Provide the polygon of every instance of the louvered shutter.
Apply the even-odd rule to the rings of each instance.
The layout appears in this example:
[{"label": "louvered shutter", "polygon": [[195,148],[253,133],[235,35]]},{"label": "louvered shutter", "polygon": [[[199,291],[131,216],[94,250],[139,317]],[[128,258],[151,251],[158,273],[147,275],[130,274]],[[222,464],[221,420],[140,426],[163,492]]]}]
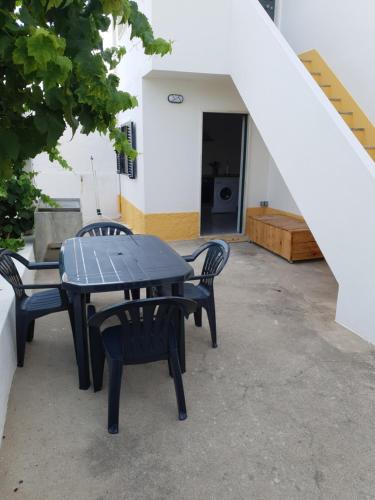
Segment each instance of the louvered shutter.
[{"label": "louvered shutter", "polygon": [[[118,174],[125,174],[125,155],[120,153],[116,152],[117,171]],[[120,128],[121,132],[125,133],[125,128],[124,126]]]},{"label": "louvered shutter", "polygon": [[[133,149],[136,149],[136,135],[135,126],[134,122],[127,122],[124,127],[124,132],[130,145],[131,145]],[[137,163],[136,159],[134,160],[130,159],[126,154],[125,156],[125,174],[131,179],[135,179],[137,176]]]},{"label": "louvered shutter", "polygon": [[[116,153],[117,167],[117,174],[123,174],[128,175],[130,179],[135,179],[137,176],[137,164],[136,160],[131,160],[127,155]],[[121,132],[125,134],[128,141],[131,146],[135,151],[136,147],[136,137],[135,126],[134,122],[128,122],[120,128]]]}]

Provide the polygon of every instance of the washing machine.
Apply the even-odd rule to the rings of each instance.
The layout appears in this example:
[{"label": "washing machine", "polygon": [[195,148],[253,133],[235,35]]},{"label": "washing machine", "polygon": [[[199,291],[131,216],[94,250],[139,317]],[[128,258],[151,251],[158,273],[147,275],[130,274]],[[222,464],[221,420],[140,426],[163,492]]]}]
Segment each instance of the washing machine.
[{"label": "washing machine", "polygon": [[215,177],[214,182],[214,203],[212,209],[212,213],[236,213],[238,205],[239,187],[239,177],[224,177]]}]

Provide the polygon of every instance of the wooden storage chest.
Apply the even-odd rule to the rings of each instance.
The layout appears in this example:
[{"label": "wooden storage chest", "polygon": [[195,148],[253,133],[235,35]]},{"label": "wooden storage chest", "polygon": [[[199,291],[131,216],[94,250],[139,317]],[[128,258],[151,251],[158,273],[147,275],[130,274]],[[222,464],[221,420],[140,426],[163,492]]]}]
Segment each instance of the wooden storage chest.
[{"label": "wooden storage chest", "polygon": [[258,215],[249,213],[247,223],[247,233],[251,241],[285,258],[290,262],[305,260],[319,259],[323,256],[314,238],[305,221],[301,218],[295,218],[289,215],[278,214],[262,215]]}]

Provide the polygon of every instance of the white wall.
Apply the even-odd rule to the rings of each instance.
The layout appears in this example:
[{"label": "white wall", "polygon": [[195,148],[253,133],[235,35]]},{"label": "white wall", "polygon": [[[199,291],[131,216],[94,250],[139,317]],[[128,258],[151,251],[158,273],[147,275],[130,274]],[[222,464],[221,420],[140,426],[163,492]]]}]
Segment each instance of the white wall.
[{"label": "white wall", "polygon": [[229,53],[228,48],[229,34],[227,22],[231,6],[227,0],[189,0],[189,2],[179,2],[177,5],[175,0],[153,0],[151,21],[156,35],[173,40],[173,50],[172,55],[164,58],[153,57],[153,69],[209,74],[228,74]]},{"label": "white wall", "polygon": [[[152,112],[143,118],[148,125],[147,148],[152,141],[149,155],[138,147],[141,151],[139,176],[145,167],[149,170],[149,165],[157,164],[156,156],[159,142],[163,143],[154,129],[161,116],[166,117],[178,126],[171,128],[171,140],[168,144],[168,156],[172,162],[194,165],[201,164],[201,119],[197,120],[192,111],[198,106],[200,115],[203,111],[233,111],[229,95],[234,92],[232,88],[225,97],[227,90],[218,87],[219,97],[215,102],[216,96],[212,94],[219,80],[215,80],[215,86],[211,84],[208,92],[204,89],[199,89],[181,107],[169,105],[166,101],[166,97],[170,92],[182,93],[181,86],[183,80],[192,81],[197,74],[226,75],[230,74],[230,30],[227,25],[230,18],[230,3],[226,0],[189,1],[182,9],[176,9],[174,0],[149,0],[140,3],[140,8],[149,15],[156,35],[173,40],[173,53],[163,58],[157,57],[152,58],[153,75],[159,75],[161,79],[170,79],[171,85],[166,85],[162,101],[163,106],[159,106],[149,90],[150,98],[146,100],[149,77],[144,80],[145,100],[143,104],[144,113]],[[255,141],[249,146],[250,162],[250,177],[247,184],[248,195],[248,206],[257,206],[260,200],[269,200],[271,206],[292,212],[299,213],[298,209],[262,140]],[[189,190],[177,190],[175,194],[169,192],[167,200],[161,197],[158,202],[153,200],[155,194],[149,195],[158,175],[154,167],[153,172],[147,175],[147,199],[139,200],[141,190],[134,181],[123,181],[124,188],[128,193],[128,198],[139,199],[137,206],[145,206],[147,212],[160,211],[192,210],[196,211],[200,209],[200,178],[190,166],[190,175],[187,180],[174,163],[172,168],[168,168],[170,184],[175,179],[176,185],[189,186],[193,195],[188,195]],[[132,87],[136,81],[129,77],[145,75],[150,71],[150,60],[144,56],[138,44],[126,43],[131,49],[127,68],[122,68],[120,73],[127,88]],[[185,139],[185,145],[181,148],[179,137],[180,132]],[[235,107],[240,112],[248,112],[243,103],[241,108]],[[142,120],[135,110],[133,116],[136,121]],[[178,73],[180,75],[174,88],[172,82]],[[208,109],[199,103],[199,99],[208,104]],[[266,183],[265,193],[259,186]],[[181,160],[180,150],[184,152],[184,159]],[[223,97],[219,93],[224,92]]]},{"label": "white wall", "polygon": [[[151,70],[151,66],[152,58],[145,55],[140,41],[136,39],[130,40],[130,33],[128,29],[124,29],[120,34],[116,33],[115,41],[117,45],[125,46],[127,51],[126,55],[117,68],[116,72],[120,77],[120,89],[129,92],[137,98],[139,106],[132,110],[119,114],[117,122],[121,125],[129,121],[134,121],[136,129],[136,138],[138,155],[137,162],[137,179],[130,179],[123,175],[120,176],[121,188],[121,194],[129,201],[138,208],[143,211],[145,210],[144,175],[143,134],[143,99],[142,80],[143,76]],[[138,1],[139,9],[143,12],[150,18],[151,14],[151,0],[146,1]]]},{"label": "white wall", "polygon": [[250,120],[249,127],[250,136],[248,146],[248,159],[250,166],[247,181],[247,207],[254,207],[259,206],[260,202],[268,200],[268,184],[270,160],[270,154],[256,126],[252,120]]},{"label": "white wall", "polygon": [[[137,129],[138,175],[135,181],[121,175],[121,191],[123,196],[144,212],[200,211],[200,186],[202,113],[209,110],[247,112],[233,87],[226,96],[229,84],[219,83],[215,92],[208,82],[199,84],[190,73],[224,74],[228,72],[228,32],[226,25],[228,6],[226,0],[189,1],[188,12],[181,11],[172,0],[140,0],[137,5],[150,18],[155,35],[173,40],[173,53],[162,58],[145,56],[139,40],[130,40],[128,30],[117,33],[115,41],[127,48],[127,55],[117,69],[117,74],[121,76],[121,87],[136,96],[140,104],[139,108],[120,115],[119,122],[134,121]],[[166,102],[167,95],[172,92],[184,93],[187,101],[179,108]],[[159,70],[163,72],[164,81],[154,78]],[[186,22],[187,17],[194,20],[194,36],[192,37],[192,22]],[[184,75],[174,80],[176,72],[184,70]],[[214,12],[215,22],[207,23],[207,16],[212,17]],[[145,77],[153,70],[153,78]],[[163,116],[163,127],[158,125]],[[163,176],[158,175],[163,165]],[[171,189],[174,180],[177,188]]]},{"label": "white wall", "polygon": [[[144,78],[144,161],[146,166],[145,179],[145,208],[147,213],[179,212],[200,211],[201,195],[202,136],[203,112],[215,112],[248,113],[230,78],[226,77],[186,78],[169,78]],[[171,93],[178,93],[184,96],[184,104],[170,104],[166,97]]]},{"label": "white wall", "polygon": [[249,161],[250,165],[247,182],[247,207],[258,207],[261,201],[268,201],[270,207],[298,214],[301,213],[267,148],[258,129],[252,120],[250,123],[250,137],[248,149]]},{"label": "white wall", "polygon": [[[17,365],[14,303],[15,301],[13,288],[0,276],[0,436],[2,436],[5,422],[9,394],[15,370]],[[24,283],[33,283],[33,273],[17,262],[16,264]],[[33,245],[29,242],[20,253],[22,255],[29,260],[33,262]],[[1,438],[0,447],[2,442]]]},{"label": "white wall", "polygon": [[[156,213],[194,211],[200,211],[201,195],[202,135],[203,112],[230,112],[247,113],[247,109],[229,77],[184,75],[157,72],[153,72],[143,79],[143,90],[138,89],[142,80],[140,71],[137,78],[124,82],[124,86],[136,94],[140,101],[140,106],[125,115],[123,121],[131,119],[137,124],[138,157],[138,178],[133,181],[122,175],[122,192],[125,197],[146,213]],[[258,206],[261,200],[269,200],[270,206],[299,214],[298,208],[288,190],[254,124],[250,124],[249,129],[250,135],[247,166],[246,193],[247,206]],[[180,105],[172,105],[166,100],[169,93],[178,93],[184,95],[184,103]],[[127,68],[122,68],[124,76]]]},{"label": "white wall", "polygon": [[[36,179],[37,185],[47,194],[53,197],[81,197],[83,216],[86,221],[96,217],[96,195],[103,215],[115,219],[118,215],[118,204],[119,182],[116,172],[116,155],[109,139],[105,136],[95,133],[88,136],[81,134],[77,131],[72,140],[71,131],[67,130],[62,138],[60,150],[63,156],[72,168],[72,172],[64,171],[59,165],[50,163],[47,154],[38,155],[33,161],[33,169],[39,173]],[[92,171],[90,156],[93,156],[94,167],[96,174],[96,183]]]},{"label": "white wall", "polygon": [[281,4],[280,27],[283,34],[296,52],[300,53],[312,49],[317,49],[371,120],[375,123],[375,101],[374,97],[375,79],[375,67],[374,63],[375,45],[374,29],[375,25],[375,0],[278,0]]},{"label": "white wall", "polygon": [[287,186],[274,160],[270,156],[269,161],[268,190],[268,196],[269,206],[282,210],[300,215],[300,211]]}]

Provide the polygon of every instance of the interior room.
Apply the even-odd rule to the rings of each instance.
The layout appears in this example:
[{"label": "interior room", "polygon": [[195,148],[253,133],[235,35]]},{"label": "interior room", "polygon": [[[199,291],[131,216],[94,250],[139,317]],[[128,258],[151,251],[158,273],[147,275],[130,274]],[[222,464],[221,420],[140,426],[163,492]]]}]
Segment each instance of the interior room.
[{"label": "interior room", "polygon": [[241,232],[241,223],[239,216],[239,208],[241,204],[242,194],[240,187],[241,181],[241,171],[243,159],[243,148],[244,126],[246,126],[246,116],[242,114],[218,113],[204,113],[203,120],[202,182],[201,203],[201,235],[226,234]]}]

